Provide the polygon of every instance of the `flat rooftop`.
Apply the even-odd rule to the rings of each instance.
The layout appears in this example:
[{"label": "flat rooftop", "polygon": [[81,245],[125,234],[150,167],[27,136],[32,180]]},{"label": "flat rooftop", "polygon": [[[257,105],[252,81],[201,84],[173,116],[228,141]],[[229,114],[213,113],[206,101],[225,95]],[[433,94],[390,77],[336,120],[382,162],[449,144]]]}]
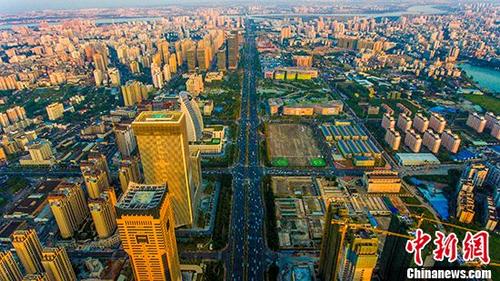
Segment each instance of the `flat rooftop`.
[{"label": "flat rooftop", "polygon": [[139,114],[134,121],[134,123],[177,123],[180,119],[183,114],[182,112],[174,111],[144,111]]},{"label": "flat rooftop", "polygon": [[160,185],[148,185],[131,183],[126,193],[121,196],[116,206],[117,210],[119,216],[124,215],[152,215],[154,216],[159,214],[158,212],[162,205],[168,193],[168,189],[166,184]]}]

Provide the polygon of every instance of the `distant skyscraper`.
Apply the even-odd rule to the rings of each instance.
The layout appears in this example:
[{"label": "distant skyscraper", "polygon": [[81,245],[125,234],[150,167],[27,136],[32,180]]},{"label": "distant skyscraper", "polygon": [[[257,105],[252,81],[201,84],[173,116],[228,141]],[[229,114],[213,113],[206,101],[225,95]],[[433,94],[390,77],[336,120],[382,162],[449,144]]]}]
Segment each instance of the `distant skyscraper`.
[{"label": "distant skyscraper", "polygon": [[161,185],[143,185],[131,184],[127,192],[123,194],[116,206],[118,228],[123,247],[129,256],[131,261],[134,274],[136,281],[159,281],[168,280],[181,281],[181,276],[174,228],[175,222],[171,199],[171,194],[165,184]]},{"label": "distant skyscraper", "polygon": [[193,142],[200,141],[202,138],[204,125],[203,122],[203,117],[201,113],[200,109],[196,101],[192,98],[191,98],[189,93],[185,91],[179,92],[179,99],[181,110],[186,118],[186,122],[188,138],[188,142]]},{"label": "distant skyscraper", "polygon": [[121,86],[121,89],[124,101],[124,105],[127,106],[133,106],[147,99],[149,95],[150,90],[150,84],[149,87],[141,82],[135,81],[128,81],[125,85]]},{"label": "distant skyscraper", "polygon": [[36,232],[33,228],[29,230],[17,230],[12,234],[11,239],[13,245],[19,258],[25,269],[26,273],[31,274],[40,273],[44,271],[41,261],[42,255],[42,247]]},{"label": "distant skyscraper", "polygon": [[194,72],[196,68],[197,65],[196,60],[197,54],[196,50],[196,46],[192,46],[187,50],[186,55],[188,71],[190,72]]},{"label": "distant skyscraper", "polygon": [[238,32],[234,32],[236,33],[228,37],[227,41],[228,55],[228,66],[230,70],[232,70],[237,69],[238,65],[239,53],[239,36]]},{"label": "distant skyscraper", "polygon": [[110,184],[109,184],[106,172],[96,169],[89,170],[82,171],[82,175],[87,189],[87,192],[90,198],[94,199],[98,199],[103,190],[109,188]]},{"label": "distant skyscraper", "polygon": [[55,281],[77,281],[75,273],[69,258],[64,248],[60,247],[55,248],[45,248],[42,253],[42,263],[45,270],[50,280]]},{"label": "distant skyscraper", "polygon": [[52,212],[55,218],[61,234],[61,238],[70,238],[83,222],[88,215],[89,212],[85,200],[84,194],[79,184],[62,182],[49,194],[48,199]]},{"label": "distant skyscraper", "polygon": [[190,178],[189,153],[185,115],[181,112],[167,111],[145,111],[140,114],[132,124],[133,129],[136,135],[146,184],[157,184],[168,183],[170,193],[172,197],[173,207],[177,226],[186,225],[191,225],[193,220],[192,200],[194,189]]},{"label": "distant skyscraper", "polygon": [[135,150],[137,146],[136,139],[135,141],[135,136],[132,129],[131,122],[120,122],[122,123],[117,123],[113,125],[113,130],[115,134],[115,140],[119,151],[122,157],[128,157],[132,155]]},{"label": "distant skyscraper", "polygon": [[4,252],[0,251],[0,280],[5,281],[20,281],[22,280],[22,276],[19,268],[15,261],[13,256],[11,252],[10,251]]},{"label": "distant skyscraper", "polygon": [[342,220],[348,216],[348,211],[346,207],[340,204],[330,203],[327,211],[320,255],[319,273],[322,280],[327,281],[334,281],[338,280],[339,264],[339,258],[343,244],[344,239],[347,228],[345,225],[337,224],[331,224],[332,220]]},{"label": "distant skyscraper", "polygon": [[219,71],[223,71],[227,70],[226,48],[224,47],[220,49],[219,49],[217,53],[217,68]]}]

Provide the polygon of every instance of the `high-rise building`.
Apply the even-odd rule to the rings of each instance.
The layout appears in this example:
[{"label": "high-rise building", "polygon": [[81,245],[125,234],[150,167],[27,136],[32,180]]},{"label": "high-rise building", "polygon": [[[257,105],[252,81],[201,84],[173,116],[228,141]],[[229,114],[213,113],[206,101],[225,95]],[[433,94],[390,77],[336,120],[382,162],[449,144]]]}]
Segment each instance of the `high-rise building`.
[{"label": "high-rise building", "polygon": [[293,59],[295,66],[302,67],[312,67],[313,59],[312,55],[295,55],[294,54]]},{"label": "high-rise building", "polygon": [[463,178],[470,180],[472,180],[474,186],[477,187],[481,187],[486,179],[489,171],[489,167],[481,163],[470,163],[466,168],[463,173]]},{"label": "high-rise building", "polygon": [[22,276],[19,268],[15,261],[13,256],[11,252],[9,251],[0,251],[0,280],[5,281],[20,281],[22,280]]},{"label": "high-rise building", "polygon": [[334,220],[342,220],[348,217],[348,208],[340,203],[331,202],[327,209],[324,231],[321,247],[320,255],[319,272],[322,281],[334,281],[338,280],[339,266],[339,259],[343,246],[347,225],[343,224],[330,223]]},{"label": "high-rise building", "polygon": [[198,43],[197,51],[196,53],[199,71],[205,71],[209,69],[210,67],[210,59],[209,48],[204,40],[203,40],[199,42]]},{"label": "high-rise building", "polygon": [[119,151],[122,157],[128,157],[132,155],[136,149],[137,145],[134,133],[132,129],[131,122],[126,121],[119,123],[113,123],[113,130],[115,134],[115,140]]},{"label": "high-rise building", "polygon": [[102,192],[110,186],[106,172],[101,170],[95,169],[88,170],[84,170],[82,173],[83,178],[86,186],[87,192],[90,198],[94,199],[98,199]]},{"label": "high-rise building", "polygon": [[120,184],[123,192],[127,192],[126,191],[130,182],[139,183],[141,182],[141,177],[138,160],[134,157],[127,157],[129,158],[124,158],[120,163],[119,169],[118,172]]},{"label": "high-rise building", "polygon": [[384,139],[389,146],[390,146],[392,150],[398,150],[401,142],[401,137],[400,133],[393,128],[388,128],[385,135]]},{"label": "high-rise building", "polygon": [[13,246],[16,251],[18,257],[22,264],[25,269],[26,273],[31,274],[39,273],[44,272],[41,260],[42,254],[42,247],[36,232],[33,228],[29,230],[16,230],[11,236],[11,241]]},{"label": "high-rise building", "polygon": [[461,141],[460,137],[456,134],[455,134],[450,130],[449,129],[444,131],[441,135],[442,144],[449,152],[453,153],[457,153],[460,145]]},{"label": "high-rise building", "polygon": [[193,149],[195,150],[190,150],[190,160],[191,174],[190,176],[191,180],[191,184],[194,188],[196,190],[200,187],[202,183],[201,162],[201,151],[198,149]]},{"label": "high-rise building", "polygon": [[386,112],[383,116],[381,124],[382,128],[386,129],[386,130],[390,128],[394,128],[396,123],[395,119],[394,118],[391,114],[387,113]]},{"label": "high-rise building", "polygon": [[64,107],[62,103],[56,103],[53,103],[47,106],[46,109],[48,116],[49,120],[56,120],[62,117],[64,113]]},{"label": "high-rise building", "polygon": [[149,97],[149,93],[151,90],[151,85],[145,85],[141,82],[137,81],[128,81],[125,85],[121,86],[121,89],[124,101],[124,105],[127,106],[133,106],[145,100]]},{"label": "high-rise building", "polygon": [[[395,281],[407,280],[407,271],[412,261],[412,255],[404,250],[408,239],[399,236],[391,235],[387,235],[385,239],[384,246],[380,258],[380,262],[379,274],[380,280]],[[393,233],[397,233],[409,236],[411,221],[406,217],[398,215],[392,215],[388,231]]]},{"label": "high-rise building", "polygon": [[80,162],[80,167],[83,174],[84,171],[91,170],[99,170],[105,172],[108,178],[108,182],[112,182],[111,176],[107,162],[107,159],[105,155],[97,151],[91,150],[88,155],[88,159]]},{"label": "high-rise building", "polygon": [[173,207],[177,226],[192,224],[193,218],[192,202],[193,194],[193,190],[190,177],[189,152],[185,115],[181,112],[169,111],[145,111],[140,114],[132,124],[133,129],[136,135],[146,184],[155,184],[168,183],[169,187],[169,191],[172,197]]},{"label": "high-rise building", "polygon": [[227,70],[227,61],[226,56],[227,56],[225,46],[217,51],[217,68],[219,71],[223,71]]},{"label": "high-rise building", "polygon": [[292,37],[291,27],[288,25],[284,25],[286,26],[282,26],[280,32],[280,41],[283,42],[284,40]]},{"label": "high-rise building", "polygon": [[423,136],[423,145],[427,147],[432,153],[438,154],[441,143],[441,139],[439,135],[440,134],[435,133],[430,129],[426,131]]},{"label": "high-rise building", "polygon": [[445,118],[439,114],[437,113],[432,113],[429,122],[429,127],[437,133],[441,134],[445,129],[447,123]]},{"label": "high-rise building", "polygon": [[152,65],[151,69],[151,73],[154,87],[158,89],[159,89],[163,88],[165,80],[164,82],[164,79],[163,74],[160,67],[155,65]]},{"label": "high-rise building", "polygon": [[130,258],[135,278],[136,281],[157,281],[170,280],[181,281],[181,276],[174,228],[175,222],[171,198],[171,193],[166,184],[158,185],[145,185],[131,184],[128,189],[122,196],[116,206],[118,228],[123,247]]},{"label": "high-rise building", "polygon": [[168,64],[170,68],[170,72],[173,73],[177,73],[177,59],[175,54],[171,54],[168,61]]},{"label": "high-rise building", "polygon": [[119,70],[116,68],[109,68],[108,70],[108,74],[111,86],[117,86],[121,85],[121,78]]},{"label": "high-rise building", "polygon": [[55,248],[45,248],[42,253],[42,263],[45,270],[50,280],[57,281],[77,281],[75,273],[70,260],[67,254],[65,249],[61,247],[57,247]]},{"label": "high-rise building", "polygon": [[472,223],[475,213],[475,204],[473,191],[474,187],[474,182],[470,179],[466,180],[462,180],[459,187],[459,192],[457,197],[456,210],[456,216],[460,222],[465,223]]},{"label": "high-rise building", "polygon": [[429,125],[429,121],[427,117],[426,117],[421,113],[417,113],[414,118],[413,121],[413,126],[417,132],[422,133],[426,131],[428,129]]},{"label": "high-rise building", "polygon": [[468,118],[466,122],[467,126],[471,127],[473,129],[478,133],[482,133],[484,130],[486,126],[487,121],[484,116],[480,116],[476,112],[469,114]]},{"label": "high-rise building", "polygon": [[373,272],[378,260],[378,238],[373,232],[366,230],[353,230],[348,232],[344,240],[345,246],[340,258],[340,270],[339,272],[340,280],[371,280]]},{"label": "high-rise building", "polygon": [[402,113],[398,116],[397,127],[404,133],[406,133],[407,130],[411,129],[412,123],[412,122],[411,118],[404,113]]},{"label": "high-rise building", "polygon": [[114,207],[111,196],[108,192],[104,191],[99,198],[89,200],[88,204],[93,221],[99,238],[104,239],[109,237],[113,234],[116,229],[116,219]]},{"label": "high-rise building", "polygon": [[43,139],[38,139],[40,140],[33,141],[28,144],[27,145],[29,153],[29,157],[24,157],[20,159],[20,165],[25,166],[51,166],[55,164],[57,159],[53,156],[52,145],[50,141]]},{"label": "high-rise building", "polygon": [[188,71],[190,72],[194,72],[196,69],[197,64],[196,61],[197,54],[196,50],[196,46],[192,45],[186,52],[186,56]]},{"label": "high-rise building", "polygon": [[422,143],[422,139],[421,136],[412,129],[411,129],[407,131],[406,130],[405,140],[405,144],[412,152],[417,153],[420,151]]},{"label": "high-rise building", "polygon": [[95,69],[99,70],[104,73],[106,73],[107,67],[107,59],[100,53],[95,53],[93,56],[93,60],[95,68]]},{"label": "high-rise building", "polygon": [[236,32],[235,33],[229,36],[227,40],[228,58],[228,68],[231,70],[237,69],[238,65],[239,55],[239,34],[240,33]]},{"label": "high-rise building", "polygon": [[179,92],[179,98],[180,108],[186,118],[186,122],[188,138],[188,142],[194,142],[202,140],[204,127],[203,118],[200,109],[196,101],[192,98],[191,98],[189,93],[185,91]]},{"label": "high-rise building", "polygon": [[65,239],[72,237],[74,233],[80,226],[88,215],[89,211],[86,204],[83,191],[79,184],[75,183],[70,183],[62,182],[48,195],[48,201],[60,231],[61,237]]}]

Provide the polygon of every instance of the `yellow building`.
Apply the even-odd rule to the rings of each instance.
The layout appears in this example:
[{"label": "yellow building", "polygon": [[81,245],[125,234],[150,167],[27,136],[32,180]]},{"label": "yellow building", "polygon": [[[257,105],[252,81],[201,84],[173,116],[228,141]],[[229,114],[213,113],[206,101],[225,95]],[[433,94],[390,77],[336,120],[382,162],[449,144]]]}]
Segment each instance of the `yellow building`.
[{"label": "yellow building", "polygon": [[373,272],[378,260],[378,238],[373,232],[362,230],[357,231],[353,231],[348,234],[345,240],[345,247],[340,262],[340,280],[345,280],[360,281],[371,280]]},{"label": "yellow building", "polygon": [[149,92],[151,91],[151,87],[145,85],[141,82],[137,81],[128,81],[125,85],[121,86],[121,89],[124,101],[124,105],[127,106],[133,106],[145,100],[149,97]]},{"label": "yellow building", "polygon": [[88,204],[93,221],[99,238],[104,239],[109,237],[113,234],[116,229],[116,219],[114,207],[112,200],[107,192],[101,194],[100,198],[94,199],[89,200]]},{"label": "yellow building", "polygon": [[42,253],[42,263],[45,270],[50,280],[55,281],[76,281],[77,279],[73,268],[69,258],[64,248],[60,247],[55,248],[45,248]]},{"label": "yellow building", "polygon": [[70,238],[83,222],[88,215],[89,212],[85,200],[83,191],[79,185],[75,183],[68,183],[62,182],[49,194],[48,199],[52,212],[55,218],[61,234],[61,237],[65,239]]},{"label": "yellow building", "polygon": [[28,145],[29,157],[22,157],[19,161],[21,166],[51,166],[55,164],[56,160],[53,154],[52,149],[52,145],[49,141],[45,140],[40,140],[33,142]]},{"label": "yellow building", "polygon": [[200,93],[204,91],[204,86],[203,79],[202,75],[196,74],[191,74],[186,82],[186,89],[191,95],[195,97],[199,95]]},{"label": "yellow building", "polygon": [[110,186],[108,180],[106,172],[99,170],[88,170],[83,172],[83,177],[87,190],[88,194],[90,198],[95,199],[99,198],[100,195],[102,191],[106,189]]},{"label": "yellow building", "polygon": [[131,183],[126,193],[123,194],[116,206],[118,228],[123,247],[129,256],[131,261],[135,278],[136,281],[162,281],[166,280],[181,281],[181,276],[174,227],[175,223],[170,192],[165,184],[159,185],[142,185]]},{"label": "yellow building", "polygon": [[141,182],[141,177],[138,160],[135,158],[125,158],[120,162],[120,166],[118,171],[118,175],[121,187],[123,192],[127,192],[126,191],[130,182],[134,182],[138,183]]},{"label": "yellow building", "polygon": [[11,236],[11,241],[19,259],[25,269],[26,273],[31,274],[40,273],[44,271],[41,260],[42,254],[42,247],[36,232],[33,228],[29,230],[16,230]]},{"label": "yellow building", "polygon": [[46,109],[48,116],[49,120],[56,120],[62,117],[64,113],[64,107],[62,103],[52,103],[46,107]]},{"label": "yellow building", "polygon": [[174,212],[176,220],[176,226],[191,225],[193,220],[192,200],[194,191],[190,176],[189,149],[187,138],[187,131],[185,117],[182,112],[166,111],[145,111],[140,114],[132,124],[133,129],[136,135],[144,173],[145,183],[150,184],[157,184],[168,183],[173,205]]},{"label": "yellow building", "polygon": [[13,256],[11,252],[7,251],[8,252],[0,252],[0,280],[5,281],[20,281],[22,278],[22,276],[19,268],[15,261]]},{"label": "yellow building", "polygon": [[364,173],[363,181],[369,193],[399,193],[402,183],[397,171],[389,171],[381,170],[379,171],[373,171]]}]

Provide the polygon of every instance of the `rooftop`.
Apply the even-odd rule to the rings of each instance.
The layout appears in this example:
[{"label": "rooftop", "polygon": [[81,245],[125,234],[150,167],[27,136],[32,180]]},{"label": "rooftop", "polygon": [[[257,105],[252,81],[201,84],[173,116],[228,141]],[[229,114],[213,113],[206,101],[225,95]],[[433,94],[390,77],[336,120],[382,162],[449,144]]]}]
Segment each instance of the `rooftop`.
[{"label": "rooftop", "polygon": [[149,185],[130,183],[129,187],[126,193],[122,195],[116,206],[119,216],[124,215],[131,215],[136,214],[157,216],[165,199],[168,192],[167,184],[159,185]]},{"label": "rooftop", "polygon": [[153,122],[156,123],[160,123],[158,122],[167,123],[177,123],[181,117],[182,116],[182,112],[172,111],[145,111],[140,113],[138,117],[135,119],[134,123],[140,123],[138,122],[149,123]]}]

